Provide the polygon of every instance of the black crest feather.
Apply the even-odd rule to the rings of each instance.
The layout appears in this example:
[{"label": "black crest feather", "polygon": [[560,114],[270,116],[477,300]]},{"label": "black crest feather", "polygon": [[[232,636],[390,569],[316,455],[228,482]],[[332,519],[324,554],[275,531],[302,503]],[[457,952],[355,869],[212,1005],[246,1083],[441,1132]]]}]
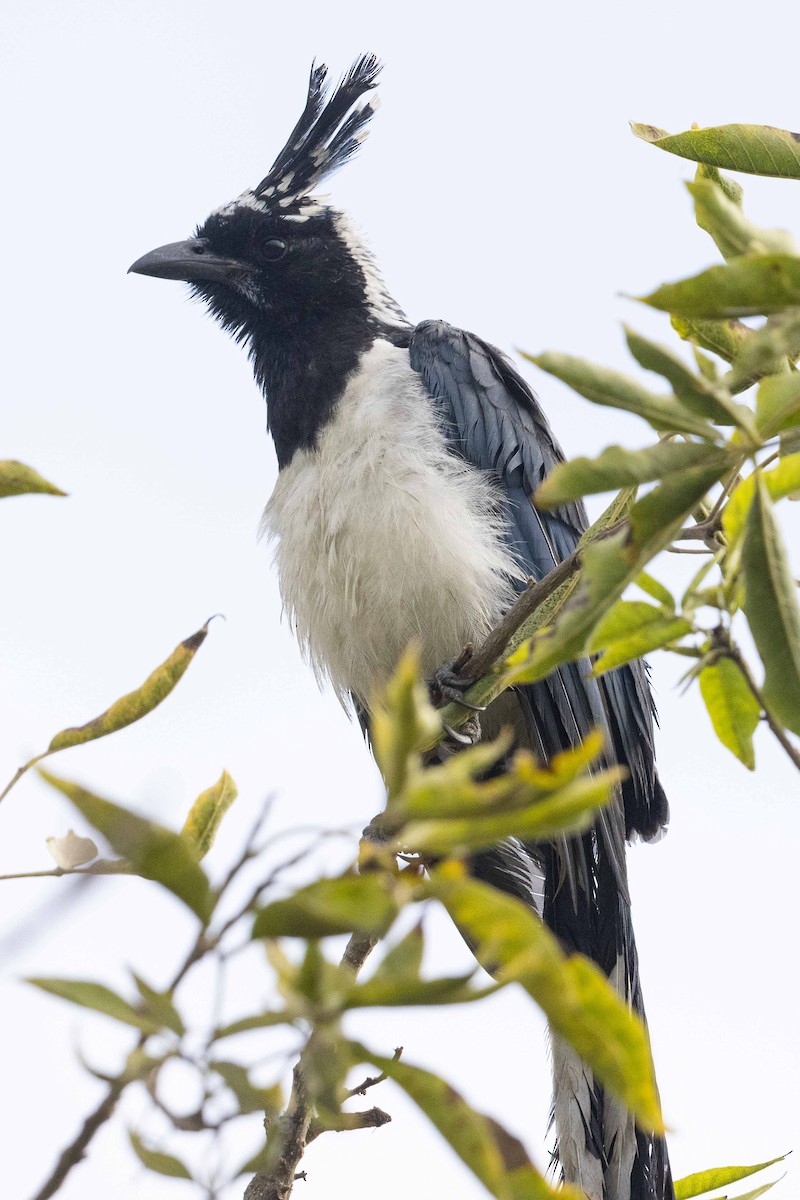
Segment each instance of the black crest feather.
[{"label": "black crest feather", "polygon": [[356,152],[366,127],[375,109],[375,103],[367,103],[353,110],[353,106],[364,94],[376,87],[381,65],[374,54],[359,57],[331,94],[327,93],[326,84],[328,69],[324,64],[312,65],[307,98],[304,109],[286,144],[279,154],[267,175],[254,190],[255,195],[264,196],[288,178],[291,182],[280,190],[285,196],[300,197],[308,194],[320,180],[342,165]]}]

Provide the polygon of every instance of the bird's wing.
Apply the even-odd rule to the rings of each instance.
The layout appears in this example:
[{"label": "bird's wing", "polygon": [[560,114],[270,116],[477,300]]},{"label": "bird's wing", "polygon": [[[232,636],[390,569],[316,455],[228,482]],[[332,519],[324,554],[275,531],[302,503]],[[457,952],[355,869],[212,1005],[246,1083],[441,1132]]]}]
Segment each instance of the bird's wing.
[{"label": "bird's wing", "polygon": [[[540,579],[573,551],[588,522],[582,503],[573,502],[549,511],[537,510],[531,496],[552,468],[564,457],[532,390],[502,353],[479,338],[440,321],[427,321],[415,327],[409,347],[411,365],[420,375],[439,412],[454,450],[475,466],[496,475],[504,494],[509,541],[526,572]],[[587,678],[589,665],[585,662],[565,665],[546,680],[526,690],[534,710],[541,748],[548,756],[580,741],[594,725],[608,730],[617,760],[628,768],[629,776],[623,787],[626,836],[655,837],[666,822],[669,810],[655,770],[653,738],[653,708],[644,664],[635,663],[593,680]]]},{"label": "bird's wing", "polygon": [[[516,690],[531,749],[546,758],[581,741],[593,726],[603,728],[614,757],[630,771],[619,798],[600,811],[595,825],[584,834],[547,846],[503,845],[475,857],[472,871],[481,878],[532,903],[567,948],[593,957],[634,1010],[644,1015],[628,895],[624,840],[635,833],[652,838],[665,823],[669,810],[654,767],[652,702],[644,666],[638,662],[593,680],[587,660],[562,665],[545,680]],[[441,417],[453,450],[477,468],[495,474],[506,510],[508,538],[526,572],[540,579],[573,550],[586,526],[584,507],[574,503],[549,512],[537,510],[532,498],[537,486],[563,455],[530,388],[501,353],[473,335],[439,322],[424,322],[412,332],[409,348],[411,366],[419,373]],[[553,1036],[554,1108],[558,1154],[567,1179],[575,1180],[597,1200],[663,1200],[672,1193],[665,1141],[636,1132],[632,1116],[603,1091],[567,1044]],[[535,867],[539,871],[543,894],[538,896]]]}]

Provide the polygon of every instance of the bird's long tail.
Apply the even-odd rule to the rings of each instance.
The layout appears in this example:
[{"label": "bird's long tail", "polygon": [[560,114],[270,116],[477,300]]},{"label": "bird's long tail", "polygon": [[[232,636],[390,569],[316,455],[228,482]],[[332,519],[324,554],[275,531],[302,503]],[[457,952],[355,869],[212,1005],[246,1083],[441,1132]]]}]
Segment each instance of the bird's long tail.
[{"label": "bird's long tail", "polygon": [[[557,1140],[556,1153],[566,1180],[582,1188],[590,1200],[675,1200],[665,1140],[639,1131],[626,1107],[603,1089],[570,1046],[554,1034],[551,1045],[554,1087],[553,1113]],[[579,839],[539,850],[544,876],[544,919],[568,952],[578,952],[593,958],[636,1014],[645,1019],[624,866],[614,853],[611,832],[603,822]]]}]

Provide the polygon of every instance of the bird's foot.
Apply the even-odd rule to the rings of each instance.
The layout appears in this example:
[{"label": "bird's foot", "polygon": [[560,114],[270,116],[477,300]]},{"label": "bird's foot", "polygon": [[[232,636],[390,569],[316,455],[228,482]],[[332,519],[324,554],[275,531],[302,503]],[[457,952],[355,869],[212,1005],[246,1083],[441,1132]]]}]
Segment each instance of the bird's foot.
[{"label": "bird's foot", "polygon": [[439,708],[448,703],[457,703],[474,712],[485,712],[485,706],[475,704],[466,700],[463,695],[475,681],[474,677],[463,673],[472,655],[473,648],[469,644],[456,659],[447,661],[435,670],[427,683],[432,704]]}]

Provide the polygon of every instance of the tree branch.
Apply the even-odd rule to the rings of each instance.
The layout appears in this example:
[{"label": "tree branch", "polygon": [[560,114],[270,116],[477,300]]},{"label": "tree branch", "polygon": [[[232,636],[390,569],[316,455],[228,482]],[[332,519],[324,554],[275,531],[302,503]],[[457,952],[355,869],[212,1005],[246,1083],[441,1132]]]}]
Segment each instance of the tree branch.
[{"label": "tree branch", "polygon": [[[316,1124],[313,1106],[304,1085],[304,1051],[294,1069],[292,1089],[286,1111],[271,1125],[269,1136],[276,1148],[277,1160],[269,1172],[257,1173],[250,1181],[244,1193],[244,1200],[289,1200],[295,1180],[304,1176],[297,1170],[307,1145],[325,1129],[339,1130],[378,1127],[391,1119],[387,1114],[376,1108],[365,1113],[340,1114],[342,1124]],[[379,939],[355,932],[349,939],[340,963],[357,974]]]},{"label": "tree branch", "polygon": [[72,1168],[81,1161],[91,1140],[100,1127],[112,1116],[126,1082],[118,1078],[110,1086],[105,1096],[94,1112],[86,1118],[79,1133],[73,1142],[62,1153],[50,1177],[32,1200],[48,1200],[58,1191]]}]

